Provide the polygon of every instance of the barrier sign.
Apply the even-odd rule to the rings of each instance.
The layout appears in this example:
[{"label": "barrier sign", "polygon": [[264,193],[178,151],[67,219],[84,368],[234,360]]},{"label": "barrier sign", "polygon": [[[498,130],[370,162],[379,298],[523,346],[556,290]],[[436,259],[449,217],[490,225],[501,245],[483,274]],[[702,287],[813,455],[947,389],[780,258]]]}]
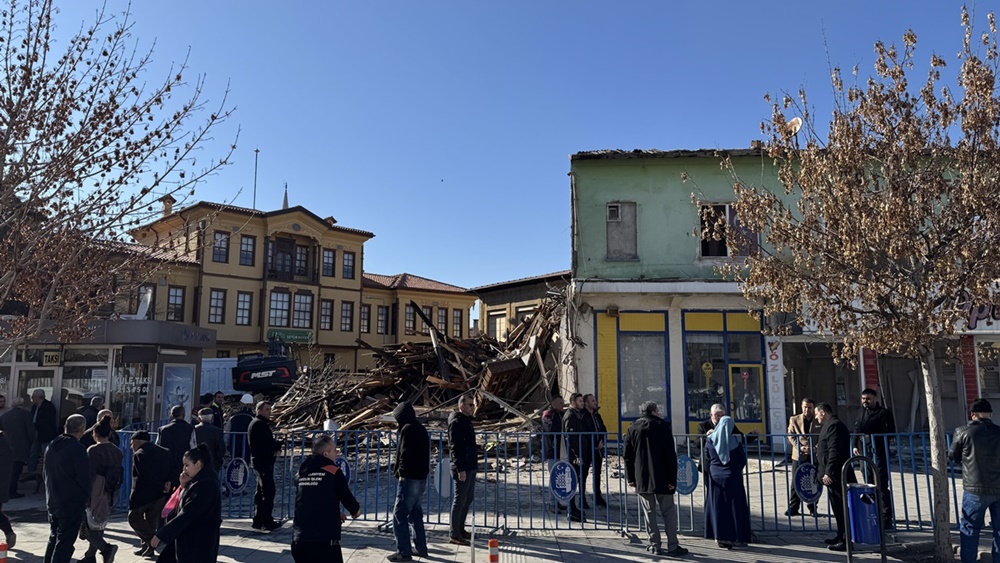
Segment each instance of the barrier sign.
[{"label": "barrier sign", "polygon": [[808,504],[813,504],[817,502],[822,494],[822,486],[817,479],[817,471],[815,465],[808,463],[802,463],[795,472],[793,479],[794,489],[802,501]]},{"label": "barrier sign", "polygon": [[550,488],[554,497],[558,500],[564,502],[569,502],[576,495],[579,481],[576,470],[573,465],[566,461],[559,461],[553,465],[550,471]]},{"label": "barrier sign", "polygon": [[240,494],[245,490],[250,480],[250,469],[246,461],[242,458],[233,458],[226,466],[224,472],[224,481],[226,486],[232,494]]},{"label": "barrier sign", "polygon": [[694,460],[690,457],[686,455],[680,455],[678,459],[677,481],[676,488],[677,493],[685,495],[689,495],[695,491],[697,487],[699,479],[699,474],[697,466]]},{"label": "barrier sign", "polygon": [[351,471],[349,463],[347,459],[343,456],[339,456],[333,461],[348,482],[350,482],[351,478]]}]

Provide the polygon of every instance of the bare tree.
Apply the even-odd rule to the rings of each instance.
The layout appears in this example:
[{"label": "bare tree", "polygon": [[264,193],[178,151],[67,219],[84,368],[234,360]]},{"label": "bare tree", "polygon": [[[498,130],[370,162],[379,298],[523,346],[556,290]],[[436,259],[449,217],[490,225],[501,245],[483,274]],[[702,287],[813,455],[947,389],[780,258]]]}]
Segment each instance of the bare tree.
[{"label": "bare tree", "polygon": [[101,9],[59,48],[55,40],[57,11],[50,0],[7,0],[0,21],[0,151],[4,163],[0,175],[0,306],[15,314],[0,325],[0,341],[15,344],[38,337],[44,330],[61,337],[77,336],[117,292],[131,291],[148,276],[153,263],[148,256],[125,245],[127,231],[151,217],[155,200],[168,195],[179,201],[191,195],[195,185],[227,163],[235,146],[216,158],[204,158],[201,166],[195,161],[201,146],[231,114],[226,92],[213,111],[206,107],[201,76],[188,83],[186,61],[169,69],[164,78],[148,82],[153,50],[140,50],[131,35],[130,12],[112,16]]},{"label": "bare tree", "polygon": [[[955,335],[972,305],[996,301],[1000,269],[1000,161],[997,30],[991,13],[988,32],[975,37],[968,13],[962,9],[964,37],[955,89],[940,77],[945,59],[931,54],[926,77],[912,81],[917,36],[910,30],[903,37],[902,49],[876,42],[874,72],[869,78],[845,86],[840,69],[833,69],[834,110],[827,132],[822,133],[809,109],[805,92],[772,100],[772,118],[762,126],[767,154],[775,160],[780,186],[754,186],[735,175],[736,211],[745,231],[761,233],[761,245],[743,262],[726,265],[725,272],[740,282],[745,297],[762,305],[764,316],[793,314],[797,323],[837,338],[840,358],[854,362],[860,348],[915,358],[920,364],[929,414],[936,560],[951,561],[947,457],[940,388],[933,346]],[[724,233],[732,250],[748,243],[736,228]],[[789,326],[773,326],[772,332],[786,332]]]}]

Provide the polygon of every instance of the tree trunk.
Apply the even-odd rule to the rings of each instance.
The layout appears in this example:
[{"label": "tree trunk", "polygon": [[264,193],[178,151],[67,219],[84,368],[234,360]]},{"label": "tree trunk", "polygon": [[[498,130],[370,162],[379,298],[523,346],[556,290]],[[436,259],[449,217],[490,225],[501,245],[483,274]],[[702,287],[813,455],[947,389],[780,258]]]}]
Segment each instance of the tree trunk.
[{"label": "tree trunk", "polygon": [[934,561],[939,562],[954,562],[954,554],[950,541],[951,534],[950,511],[950,493],[948,485],[948,464],[941,394],[933,348],[928,348],[920,358],[921,370],[923,375],[925,398],[928,406],[931,459],[932,504],[934,516],[934,538],[936,546]]}]

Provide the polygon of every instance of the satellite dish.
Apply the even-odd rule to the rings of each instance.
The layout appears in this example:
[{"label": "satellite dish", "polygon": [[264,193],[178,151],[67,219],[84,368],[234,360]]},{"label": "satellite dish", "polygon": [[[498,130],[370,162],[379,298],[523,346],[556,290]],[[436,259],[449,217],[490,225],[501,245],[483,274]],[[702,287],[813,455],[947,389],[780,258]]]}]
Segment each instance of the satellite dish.
[{"label": "satellite dish", "polygon": [[802,119],[799,117],[794,117],[786,123],[786,127],[790,134],[792,136],[796,135],[802,127],[803,123]]}]

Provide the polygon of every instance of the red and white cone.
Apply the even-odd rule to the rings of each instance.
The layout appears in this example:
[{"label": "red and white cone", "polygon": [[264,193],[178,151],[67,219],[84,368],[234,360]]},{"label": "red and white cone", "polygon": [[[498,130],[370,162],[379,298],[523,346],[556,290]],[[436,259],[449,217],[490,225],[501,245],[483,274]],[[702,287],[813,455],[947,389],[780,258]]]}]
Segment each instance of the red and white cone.
[{"label": "red and white cone", "polygon": [[488,544],[489,548],[489,563],[499,563],[499,545],[497,539],[494,538],[489,540]]}]

